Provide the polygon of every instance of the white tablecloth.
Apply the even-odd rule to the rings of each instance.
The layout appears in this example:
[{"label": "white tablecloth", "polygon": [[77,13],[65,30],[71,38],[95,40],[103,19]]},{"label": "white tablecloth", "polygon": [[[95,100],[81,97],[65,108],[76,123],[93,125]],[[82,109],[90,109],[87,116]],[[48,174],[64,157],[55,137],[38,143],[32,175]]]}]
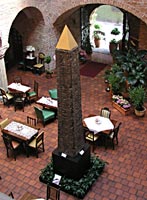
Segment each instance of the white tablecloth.
[{"label": "white tablecloth", "polygon": [[16,134],[20,136],[22,136],[28,139],[32,139],[30,138],[33,137],[36,133],[37,135],[38,130],[26,125],[22,124],[18,122],[13,121],[9,123],[4,129],[5,130],[7,130]]},{"label": "white tablecloth", "polygon": [[89,130],[94,132],[94,134],[95,134],[99,132],[107,130],[111,130],[115,127],[114,126],[110,120],[110,119],[100,116],[96,116],[92,117],[89,117],[84,119],[84,121]]},{"label": "white tablecloth", "polygon": [[5,194],[0,192],[0,200],[15,200],[13,199],[9,196]]},{"label": "white tablecloth", "polygon": [[56,107],[57,109],[58,105],[57,100],[52,99],[49,97],[42,97],[36,102],[39,103],[44,104],[49,106]]},{"label": "white tablecloth", "polygon": [[10,83],[12,84],[8,85],[8,89],[16,90],[21,92],[25,93],[31,89],[30,87],[23,85],[20,83]]}]

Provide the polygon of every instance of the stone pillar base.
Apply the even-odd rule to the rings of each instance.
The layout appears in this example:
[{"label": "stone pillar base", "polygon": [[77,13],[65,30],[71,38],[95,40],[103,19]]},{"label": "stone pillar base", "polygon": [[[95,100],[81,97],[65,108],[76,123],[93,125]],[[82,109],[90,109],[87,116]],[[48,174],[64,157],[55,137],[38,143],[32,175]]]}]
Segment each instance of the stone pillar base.
[{"label": "stone pillar base", "polygon": [[68,178],[75,179],[73,180],[78,180],[83,176],[87,169],[89,169],[90,165],[90,145],[85,143],[83,148],[81,149],[84,151],[83,155],[80,155],[80,153],[73,157],[67,155],[67,157],[66,158],[62,156],[61,155],[62,152],[57,148],[52,152],[53,164],[54,173],[58,174],[62,176],[64,175],[65,176]]}]

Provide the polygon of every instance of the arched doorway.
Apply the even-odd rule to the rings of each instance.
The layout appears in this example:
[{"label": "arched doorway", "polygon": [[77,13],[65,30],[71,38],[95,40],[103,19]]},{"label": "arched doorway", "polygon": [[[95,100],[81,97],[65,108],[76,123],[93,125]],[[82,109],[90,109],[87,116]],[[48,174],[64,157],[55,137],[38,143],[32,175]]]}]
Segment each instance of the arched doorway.
[{"label": "arched doorway", "polygon": [[[7,69],[8,69],[16,64],[21,61],[25,59],[26,47],[26,46],[30,45],[35,47],[37,51],[41,51],[43,47],[44,43],[40,43],[40,39],[44,38],[43,37],[42,35],[44,23],[43,15],[42,14],[37,8],[33,7],[27,7],[18,13],[11,26],[11,30],[10,28],[8,43],[9,41],[9,47],[5,55],[5,62]],[[39,52],[35,53],[37,54]]]},{"label": "arched doorway", "polygon": [[[90,40],[92,44],[93,48],[93,51],[96,52],[110,53],[109,49],[109,45],[110,41],[114,40],[115,38],[116,42],[117,42],[121,41],[123,36],[123,12],[119,9],[115,7],[107,5],[103,5],[94,9],[91,14],[89,20],[91,25],[90,28]],[[99,32],[100,40],[100,46],[95,46],[94,39],[94,35],[95,31],[97,31]],[[117,29],[119,34],[117,35],[115,35],[111,34],[111,33],[113,29]]]}]

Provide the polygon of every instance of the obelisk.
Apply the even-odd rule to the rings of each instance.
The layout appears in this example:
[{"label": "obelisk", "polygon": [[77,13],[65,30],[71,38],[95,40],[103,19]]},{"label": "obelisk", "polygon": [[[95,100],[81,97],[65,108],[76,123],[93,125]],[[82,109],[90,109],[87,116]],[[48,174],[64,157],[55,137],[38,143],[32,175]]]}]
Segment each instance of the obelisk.
[{"label": "obelisk", "polygon": [[84,140],[84,135],[82,123],[81,97],[80,73],[79,66],[79,51],[78,46],[75,40],[67,26],[65,26],[57,44],[56,49],[56,56],[57,78],[58,104],[58,145],[57,149],[53,153],[53,159],[54,167],[55,171],[61,174],[74,178],[74,177],[79,178],[81,174],[89,167],[90,157],[90,151],[89,145],[86,144]]}]

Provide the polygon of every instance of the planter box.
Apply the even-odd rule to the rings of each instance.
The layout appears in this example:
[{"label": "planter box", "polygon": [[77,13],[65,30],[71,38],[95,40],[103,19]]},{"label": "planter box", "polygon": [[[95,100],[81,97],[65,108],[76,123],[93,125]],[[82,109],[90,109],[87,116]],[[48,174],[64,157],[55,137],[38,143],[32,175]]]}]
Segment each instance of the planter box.
[{"label": "planter box", "polygon": [[130,111],[130,109],[125,109],[116,103],[117,102],[112,101],[112,106],[118,110],[118,111],[124,115],[128,115]]}]

